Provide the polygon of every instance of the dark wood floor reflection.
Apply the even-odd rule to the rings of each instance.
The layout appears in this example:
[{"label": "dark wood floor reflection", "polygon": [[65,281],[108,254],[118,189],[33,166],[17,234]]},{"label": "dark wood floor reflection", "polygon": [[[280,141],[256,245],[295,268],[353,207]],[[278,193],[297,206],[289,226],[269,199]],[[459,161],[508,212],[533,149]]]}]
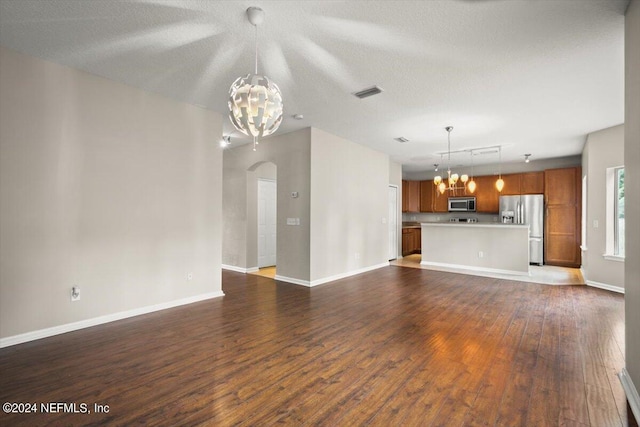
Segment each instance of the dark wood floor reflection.
[{"label": "dark wood floor reflection", "polygon": [[[487,425],[514,426],[615,426],[634,425],[616,374],[624,365],[624,300],[622,295],[583,286],[548,286],[415,269],[388,267],[310,289],[255,276],[223,272],[224,297],[121,321],[0,350],[0,402],[86,402],[92,414],[0,414],[1,425],[77,425],[103,423],[113,425],[297,425],[464,426]],[[109,413],[94,413],[94,403],[109,405]]]}]

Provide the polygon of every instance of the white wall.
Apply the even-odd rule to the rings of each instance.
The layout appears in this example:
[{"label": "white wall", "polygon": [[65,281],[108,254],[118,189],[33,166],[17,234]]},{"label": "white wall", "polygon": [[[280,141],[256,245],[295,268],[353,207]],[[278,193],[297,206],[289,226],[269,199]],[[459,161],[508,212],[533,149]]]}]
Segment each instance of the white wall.
[{"label": "white wall", "polygon": [[311,134],[311,283],[324,279],[388,263],[388,226],[383,219],[388,217],[389,159],[387,155],[330,134],[312,127]]},{"label": "white wall", "polygon": [[630,227],[640,223],[640,0],[632,0],[627,10],[625,18],[625,217],[628,226],[626,238],[625,287],[626,355],[626,367],[637,390],[640,386],[640,239],[637,227]]},{"label": "white wall", "polygon": [[[0,337],[4,338],[191,297],[221,295],[221,180],[222,156],[217,143],[222,133],[221,116],[213,112],[184,104],[82,72],[0,48]],[[70,292],[73,285],[81,287],[81,300],[71,303]],[[193,280],[187,281],[187,273],[193,273]]]},{"label": "white wall", "polygon": [[[311,129],[308,128],[282,135],[269,137],[260,141],[257,151],[252,151],[252,144],[247,144],[225,150],[223,172],[223,221],[224,227],[222,265],[243,270],[257,267],[257,232],[254,232],[252,209],[256,206],[254,194],[249,194],[250,187],[248,171],[252,171],[265,162],[269,162],[277,165],[277,275],[300,281],[309,282],[310,216],[309,212],[310,200],[310,163]],[[300,226],[286,225],[286,218],[300,218]],[[299,198],[290,197],[293,191],[298,192]]]},{"label": "white wall", "polygon": [[[586,244],[587,250],[583,251],[582,262],[583,275],[588,284],[599,286],[606,285],[624,289],[624,263],[605,259],[602,255],[606,253],[606,198],[607,194],[606,173],[607,168],[624,165],[624,124],[589,134],[583,152],[582,174],[587,176],[587,199]],[[598,227],[594,227],[594,221],[598,221]]]}]

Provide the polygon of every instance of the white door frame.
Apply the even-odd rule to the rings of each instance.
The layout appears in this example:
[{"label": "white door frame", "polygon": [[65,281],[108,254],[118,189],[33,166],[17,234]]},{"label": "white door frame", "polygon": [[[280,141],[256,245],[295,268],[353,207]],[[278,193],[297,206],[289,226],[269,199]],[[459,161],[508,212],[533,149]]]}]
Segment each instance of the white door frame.
[{"label": "white door frame", "polygon": [[388,260],[398,259],[398,213],[399,189],[397,185],[389,184],[389,216],[388,221],[389,232],[389,237]]}]

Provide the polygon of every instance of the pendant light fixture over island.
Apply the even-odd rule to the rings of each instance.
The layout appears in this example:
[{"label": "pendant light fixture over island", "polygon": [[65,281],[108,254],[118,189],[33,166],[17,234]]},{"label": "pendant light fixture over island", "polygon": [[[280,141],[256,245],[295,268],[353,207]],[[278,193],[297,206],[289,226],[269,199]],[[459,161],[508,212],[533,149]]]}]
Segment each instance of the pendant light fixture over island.
[{"label": "pendant light fixture over island", "polygon": [[[451,172],[451,142],[450,137],[453,126],[444,127],[448,134],[447,167],[447,176],[444,178],[440,175],[435,176],[433,182],[437,189],[439,194],[444,194],[447,190],[454,194],[456,190],[463,190],[465,194],[468,193],[473,194],[478,187],[473,178],[473,157],[477,151],[484,150],[490,148],[497,149],[499,153],[499,177],[496,181],[495,186],[498,192],[502,191],[504,187],[504,182],[501,175],[501,152],[502,146],[486,147],[475,149],[466,149],[453,152],[456,153],[467,152],[471,154],[471,161],[472,171],[471,178],[466,174],[459,175]],[[462,186],[457,186],[458,181],[462,182]],[[436,169],[437,172],[437,164]]]}]

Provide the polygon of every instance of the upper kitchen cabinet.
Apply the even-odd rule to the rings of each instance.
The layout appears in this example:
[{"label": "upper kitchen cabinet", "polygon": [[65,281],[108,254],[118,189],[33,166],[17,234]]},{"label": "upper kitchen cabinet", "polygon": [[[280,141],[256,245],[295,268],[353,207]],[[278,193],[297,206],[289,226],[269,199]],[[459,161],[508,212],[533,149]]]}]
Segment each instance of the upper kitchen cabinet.
[{"label": "upper kitchen cabinet", "polygon": [[402,180],[402,193],[403,197],[402,206],[402,212],[420,212],[420,181],[410,181]]},{"label": "upper kitchen cabinet", "polygon": [[473,179],[476,182],[477,188],[475,192],[476,202],[476,210],[480,213],[498,213],[499,207],[499,194],[495,186],[495,181],[499,178],[496,176],[477,176]]},{"label": "upper kitchen cabinet", "polygon": [[448,191],[441,195],[433,183],[433,180],[420,181],[420,212],[439,213],[444,213],[448,212]]},{"label": "upper kitchen cabinet", "polygon": [[505,184],[503,190],[499,195],[517,195],[540,194],[544,194],[544,172],[539,172],[521,173],[501,175]]},{"label": "upper kitchen cabinet", "polygon": [[540,171],[541,172],[536,172],[524,173],[520,174],[520,188],[521,194],[544,194],[544,172]]},{"label": "upper kitchen cabinet", "polygon": [[580,241],[581,237],[581,167],[546,170],[544,174],[545,202],[546,209],[545,222],[545,264],[569,267],[580,267],[581,263]]},{"label": "upper kitchen cabinet", "polygon": [[499,195],[518,195],[522,194],[521,191],[521,174],[507,174],[502,176],[504,183],[504,187],[502,191]]},{"label": "upper kitchen cabinet", "polygon": [[434,197],[433,195],[434,201],[434,212],[439,213],[444,213],[448,212],[448,203],[449,191],[445,191],[442,195],[433,185]]},{"label": "upper kitchen cabinet", "polygon": [[435,194],[434,193],[435,187],[432,180],[425,181],[420,181],[420,212],[434,212],[434,198]]}]

